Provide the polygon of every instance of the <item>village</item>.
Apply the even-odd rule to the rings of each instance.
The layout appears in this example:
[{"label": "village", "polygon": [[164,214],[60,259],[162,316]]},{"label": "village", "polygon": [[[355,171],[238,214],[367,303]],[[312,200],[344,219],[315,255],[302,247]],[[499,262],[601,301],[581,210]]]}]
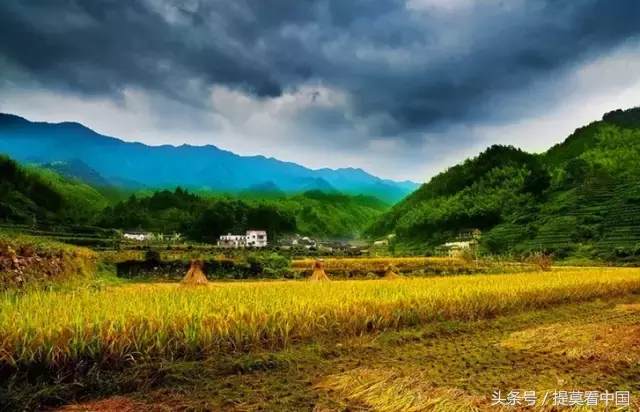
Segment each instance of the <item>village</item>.
[{"label": "village", "polygon": [[[354,252],[367,253],[370,246],[365,242],[350,242],[335,240],[327,240],[321,241],[308,236],[304,236],[297,234],[281,236],[276,240],[269,240],[266,230],[248,230],[243,233],[228,233],[219,237],[214,247],[225,249],[257,249],[272,248],[282,250],[290,250],[294,249],[311,251],[344,252]],[[122,233],[122,239],[135,244],[156,245],[181,243],[185,240],[182,234],[176,233],[157,233],[141,230],[132,230]],[[386,242],[375,242],[374,246],[378,247],[387,244]]]},{"label": "village", "polygon": [[[278,250],[306,250],[312,252],[345,252],[358,255],[385,255],[392,251],[390,247],[395,239],[395,235],[391,234],[383,238],[371,241],[360,240],[356,241],[326,240],[321,240],[298,234],[282,236],[275,240],[269,240],[266,230],[252,230],[241,233],[220,235],[215,246],[224,249],[259,249],[272,248]],[[481,231],[477,229],[469,229],[452,236],[452,241],[444,243],[435,248],[435,256],[458,258],[468,256],[474,257],[477,253],[478,243],[482,235]],[[174,244],[184,242],[184,236],[179,233],[157,233],[140,230],[132,230],[122,233],[122,239],[127,241],[152,245],[163,244]]]}]

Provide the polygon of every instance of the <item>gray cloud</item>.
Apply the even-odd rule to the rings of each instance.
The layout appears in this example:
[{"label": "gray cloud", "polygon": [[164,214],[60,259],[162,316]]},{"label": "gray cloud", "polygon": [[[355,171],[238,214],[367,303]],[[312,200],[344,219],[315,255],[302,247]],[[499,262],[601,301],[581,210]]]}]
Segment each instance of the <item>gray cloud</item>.
[{"label": "gray cloud", "polygon": [[[272,99],[308,84],[317,84],[345,93],[349,99],[348,116],[344,107],[306,109],[299,120],[314,125],[331,125],[331,130],[363,123],[371,135],[399,136],[410,141],[420,139],[420,132],[451,124],[496,119],[513,114],[513,108],[494,104],[497,96],[514,94],[622,44],[640,33],[640,2],[633,0],[466,1],[459,7],[444,10],[430,6],[430,0],[407,2],[398,0],[175,0],[2,0],[0,10],[0,61],[21,69],[45,87],[83,95],[120,97],[126,88],[138,88],[198,107],[210,107],[211,88],[222,86],[263,99]],[[0,81],[5,72],[0,62]]]}]

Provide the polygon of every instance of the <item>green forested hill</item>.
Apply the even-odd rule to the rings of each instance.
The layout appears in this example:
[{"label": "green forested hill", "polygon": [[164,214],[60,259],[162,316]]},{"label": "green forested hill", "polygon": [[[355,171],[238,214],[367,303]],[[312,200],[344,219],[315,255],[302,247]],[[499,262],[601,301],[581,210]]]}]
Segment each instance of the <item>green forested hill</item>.
[{"label": "green forested hill", "polygon": [[534,204],[537,197],[541,196],[550,184],[550,178],[541,165],[539,158],[512,147],[492,146],[476,158],[471,159],[440,174],[386,213],[369,228],[369,233],[379,236],[394,231],[400,239],[418,239],[429,240],[435,243],[452,235],[447,232],[456,232],[464,228],[489,229],[502,222],[513,217],[528,205]]},{"label": "green forested hill", "polygon": [[190,238],[203,241],[214,242],[221,234],[238,233],[251,228],[267,230],[269,238],[288,233],[299,233],[324,238],[355,238],[381,213],[389,206],[375,198],[364,196],[350,196],[339,194],[327,194],[320,191],[312,191],[293,196],[261,199],[252,198],[242,199],[228,197],[195,195],[179,188],[174,191],[159,191],[150,196],[142,197],[133,196],[127,200],[106,208],[98,222],[99,226],[121,228],[142,228],[155,231],[177,231],[187,234]]},{"label": "green forested hill", "polygon": [[340,194],[329,194],[318,191],[309,191],[291,198],[281,203],[283,209],[288,211],[296,217],[297,228],[299,233],[328,238],[356,238],[360,236],[366,226],[375,220],[383,211],[387,210],[389,206],[375,197],[365,196],[348,196]]},{"label": "green forested hill", "polygon": [[272,193],[268,195],[247,194],[244,198],[205,193],[195,194],[179,188],[173,191],[165,190],[154,192],[148,189],[123,201],[118,201],[118,196],[109,196],[106,190],[118,191],[118,188],[94,188],[74,178],[64,176],[54,169],[31,166],[22,166],[7,157],[0,157],[0,223],[26,225],[33,228],[40,226],[87,225],[126,230],[135,229],[163,232],[177,231],[194,240],[213,242],[222,234],[229,232],[240,232],[250,228],[267,230],[270,237],[288,233],[299,233],[324,238],[351,238],[359,236],[367,225],[388,208],[387,204],[373,197],[365,196],[350,196],[337,193],[325,193],[317,190],[294,195]]},{"label": "green forested hill", "polygon": [[435,177],[403,201],[381,216],[366,232],[374,237],[396,232],[399,242],[413,245],[418,249],[426,251],[445,241],[452,240],[464,229],[477,228],[484,232],[480,248],[489,253],[526,252],[537,250],[554,253],[559,257],[576,256],[588,258],[631,259],[640,254],[640,108],[608,113],[599,121],[579,129],[565,140],[542,155],[528,154],[512,147],[493,146],[478,156],[448,170]]},{"label": "green forested hill", "polygon": [[5,156],[0,156],[0,221],[18,223],[31,223],[39,221],[55,221],[61,223],[67,223],[84,224],[92,220],[107,204],[106,199],[96,190],[73,179],[67,179],[52,171],[33,167],[22,167],[14,161]]}]

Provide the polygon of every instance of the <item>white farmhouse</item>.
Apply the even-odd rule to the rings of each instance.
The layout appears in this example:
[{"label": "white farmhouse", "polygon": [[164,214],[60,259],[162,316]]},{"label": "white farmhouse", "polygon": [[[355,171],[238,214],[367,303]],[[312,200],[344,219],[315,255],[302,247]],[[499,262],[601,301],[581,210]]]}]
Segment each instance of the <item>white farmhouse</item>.
[{"label": "white farmhouse", "polygon": [[257,247],[259,248],[267,246],[267,235],[265,230],[248,230],[245,235],[234,235],[230,233],[229,234],[220,236],[217,245],[221,247],[232,248]]},{"label": "white farmhouse", "polygon": [[466,251],[474,251],[477,246],[477,241],[473,240],[471,241],[462,241],[445,243],[441,248],[446,255],[450,257],[462,257]]},{"label": "white farmhouse", "polygon": [[313,239],[309,237],[300,237],[297,235],[295,236],[297,237],[292,240],[292,245],[302,247],[306,249],[316,248],[317,246],[317,242]]},{"label": "white farmhouse", "polygon": [[123,238],[129,240],[143,241],[145,240],[145,236],[144,234],[132,233],[124,233]]},{"label": "white farmhouse", "polygon": [[217,243],[218,246],[234,248],[245,247],[246,245],[246,236],[242,235],[232,235],[230,232],[229,234],[220,236],[220,237]]},{"label": "white farmhouse", "polygon": [[267,235],[266,231],[262,230],[248,230],[246,233],[246,246],[259,247],[267,247]]},{"label": "white farmhouse", "polygon": [[149,232],[130,231],[123,234],[123,238],[129,240],[133,240],[142,242],[144,241],[148,241],[152,240],[154,236],[153,233]]}]

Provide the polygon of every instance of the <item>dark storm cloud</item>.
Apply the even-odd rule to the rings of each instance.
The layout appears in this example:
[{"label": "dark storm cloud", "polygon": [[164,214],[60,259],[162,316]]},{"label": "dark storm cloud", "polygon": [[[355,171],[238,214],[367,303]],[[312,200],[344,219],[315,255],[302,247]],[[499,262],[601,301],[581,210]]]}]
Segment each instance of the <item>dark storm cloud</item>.
[{"label": "dark storm cloud", "polygon": [[[82,94],[118,96],[126,87],[138,87],[196,105],[208,106],[208,90],[217,84],[263,98],[273,98],[307,83],[321,84],[350,95],[353,114],[378,134],[417,136],[414,132],[443,124],[490,117],[501,109],[487,103],[491,97],[524,89],[540,78],[545,78],[617,46],[640,33],[640,2],[636,0],[607,0],[487,1],[442,14],[429,8],[416,9],[399,0],[92,0],[1,0],[0,5],[0,56],[47,86]],[[317,114],[305,113],[303,121],[338,124],[349,123],[341,111],[321,108]]]}]

